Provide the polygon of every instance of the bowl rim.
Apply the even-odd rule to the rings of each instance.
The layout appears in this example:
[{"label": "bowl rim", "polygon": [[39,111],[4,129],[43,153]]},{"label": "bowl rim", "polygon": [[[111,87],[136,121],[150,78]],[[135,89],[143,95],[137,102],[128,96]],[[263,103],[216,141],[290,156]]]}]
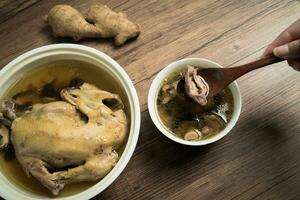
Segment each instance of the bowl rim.
[{"label": "bowl rim", "polygon": [[173,72],[189,64],[194,65],[190,63],[200,63],[219,68],[223,68],[221,65],[208,59],[202,58],[185,58],[180,60],[175,61],[169,64],[160,71],[153,80],[150,87],[148,95],[148,108],[151,119],[159,131],[161,133],[173,141],[184,145],[193,146],[200,146],[210,144],[215,142],[219,140],[225,136],[230,132],[237,122],[241,112],[242,103],[241,94],[237,82],[235,81],[229,85],[231,91],[234,98],[234,107],[232,117],[229,122],[223,130],[214,136],[211,137],[204,140],[194,141],[188,141],[183,139],[176,136],[169,130],[163,124],[160,119],[157,112],[156,101],[159,90],[161,86],[162,81],[167,77]]},{"label": "bowl rim", "polygon": [[[124,88],[127,92],[126,91],[129,101],[130,105],[130,109],[132,116],[131,127],[125,148],[116,165],[106,176],[98,181],[98,183],[79,193],[64,197],[56,197],[55,199],[69,200],[70,199],[89,199],[95,196],[100,193],[108,187],[121,173],[127,165],[134,151],[139,137],[141,116],[140,115],[140,106],[138,96],[134,86],[131,80],[128,75],[125,71],[116,61],[106,54],[94,48],[86,46],[76,44],[64,43],[58,44],[53,44],[40,47],[29,51],[19,56],[4,66],[0,71],[0,78],[5,75],[18,64],[31,57],[48,51],[53,52],[60,50],[65,50],[71,52],[79,52],[83,54],[91,55],[100,61],[104,61],[110,65],[114,69],[110,69],[119,80]],[[7,191],[0,187],[0,196],[6,199],[15,199],[17,194],[21,199],[36,199],[38,198],[26,196],[24,193],[17,193],[23,191],[15,186],[11,181],[7,179],[7,187],[10,189]],[[2,179],[4,184],[3,176],[5,175],[1,174],[0,179]],[[27,66],[23,64],[20,68]],[[109,68],[109,65],[104,67]],[[39,57],[36,59],[40,59]]]}]

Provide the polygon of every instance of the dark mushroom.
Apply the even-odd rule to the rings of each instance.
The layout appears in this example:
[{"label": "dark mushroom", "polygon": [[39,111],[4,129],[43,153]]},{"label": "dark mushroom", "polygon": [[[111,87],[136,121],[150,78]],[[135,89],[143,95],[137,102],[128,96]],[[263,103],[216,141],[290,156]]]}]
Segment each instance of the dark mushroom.
[{"label": "dark mushroom", "polygon": [[[196,138],[200,139],[201,134],[197,127],[198,125],[196,121],[181,121],[177,124],[179,125],[173,129],[175,133],[176,133],[180,136],[185,139],[185,138],[189,138],[189,141],[192,138]],[[198,134],[197,138],[196,135],[196,134]]]},{"label": "dark mushroom", "polygon": [[103,104],[110,108],[112,110],[114,110],[123,109],[124,107],[123,103],[119,100],[121,99],[113,98],[106,98],[108,99],[104,99],[102,100]]},{"label": "dark mushroom", "polygon": [[191,141],[197,141],[201,139],[202,138],[202,134],[199,130],[193,129],[191,130],[190,130],[185,133],[184,134],[184,140]]},{"label": "dark mushroom", "polygon": [[226,122],[219,116],[215,114],[208,114],[204,116],[204,120],[206,125],[208,128],[204,128],[207,129],[202,131],[206,133],[207,134],[212,134],[217,133],[224,129],[225,125],[226,127]]},{"label": "dark mushroom", "polygon": [[53,85],[54,84],[48,83],[44,85],[41,90],[42,96],[47,97],[57,98],[59,95],[59,94],[55,89]]},{"label": "dark mushroom", "polygon": [[80,86],[85,82],[83,80],[77,77],[73,79],[72,79],[69,84],[69,87],[74,88],[80,88]]},{"label": "dark mushroom", "polygon": [[227,123],[228,119],[227,120],[227,116],[226,112],[227,113],[229,109],[229,107],[228,103],[224,103],[224,104],[219,105],[215,108],[217,109],[212,110],[211,112],[216,115],[222,118],[225,123]]},{"label": "dark mushroom", "polygon": [[210,132],[210,128],[208,126],[204,126],[201,130],[201,132],[205,135],[206,135]]},{"label": "dark mushroom", "polygon": [[225,103],[226,103],[226,95],[224,90],[222,91],[213,97],[214,101],[214,102],[216,106],[221,105]]}]

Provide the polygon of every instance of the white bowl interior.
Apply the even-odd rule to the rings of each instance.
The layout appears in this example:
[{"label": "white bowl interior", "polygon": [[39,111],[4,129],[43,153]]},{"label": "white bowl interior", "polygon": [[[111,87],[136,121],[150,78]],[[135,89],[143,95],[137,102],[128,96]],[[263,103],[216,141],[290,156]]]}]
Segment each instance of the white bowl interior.
[{"label": "white bowl interior", "polygon": [[178,137],[167,128],[162,123],[158,114],[157,107],[157,102],[156,104],[158,94],[164,79],[168,78],[170,74],[183,70],[188,65],[196,66],[203,68],[218,68],[223,67],[216,63],[206,59],[200,58],[186,58],[172,63],[167,66],[159,72],[153,81],[150,88],[148,96],[148,107],[151,118],[155,125],[159,130],[162,133],[167,137],[174,141],[182,144],[196,146],[209,144],[214,142],[224,137],[233,127],[236,123],[240,114],[241,108],[241,97],[240,92],[238,86],[236,82],[231,83],[228,87],[232,93],[233,97],[233,106],[234,104],[232,116],[230,120],[222,131],[215,135],[209,138],[198,141],[187,141],[183,139]]},{"label": "white bowl interior", "polygon": [[[11,62],[0,71],[0,99],[4,97],[13,86],[15,84],[19,81],[25,78],[25,74],[29,73],[37,68],[40,68],[50,63],[55,64],[55,62],[65,60],[71,60],[75,62],[85,63],[98,69],[98,73],[104,73],[106,78],[114,79],[115,85],[104,85],[104,88],[118,89],[122,93],[120,95],[127,109],[127,114],[130,119],[130,129],[128,138],[122,154],[118,162],[111,172],[98,182],[91,187],[80,193],[56,197],[56,199],[89,199],[105,189],[107,187],[114,181],[126,166],[133,152],[137,142],[140,124],[140,111],[138,99],[136,92],[132,83],[128,76],[121,66],[108,56],[107,55],[92,48],[79,45],[69,44],[60,44],[56,45],[49,45],[33,50],[22,55]],[[48,198],[52,196],[46,196],[32,192],[21,187],[8,178],[7,175],[0,171],[0,195],[7,199],[33,199]]]}]

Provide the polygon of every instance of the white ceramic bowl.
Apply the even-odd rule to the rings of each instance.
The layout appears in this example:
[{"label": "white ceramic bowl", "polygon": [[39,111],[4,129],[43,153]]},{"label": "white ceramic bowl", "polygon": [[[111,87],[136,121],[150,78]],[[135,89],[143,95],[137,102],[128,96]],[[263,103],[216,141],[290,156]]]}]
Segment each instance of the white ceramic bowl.
[{"label": "white ceramic bowl", "polygon": [[158,114],[156,100],[157,102],[157,97],[162,84],[164,80],[171,74],[179,71],[184,69],[188,65],[196,66],[203,68],[218,68],[222,67],[218,64],[209,60],[201,58],[187,58],[172,63],[167,66],[157,74],[151,85],[148,96],[148,107],[151,118],[155,125],[159,130],[163,134],[170,139],[176,142],[186,145],[196,146],[209,144],[215,142],[219,140],[229,133],[229,131],[233,128],[237,121],[239,117],[241,109],[241,97],[240,92],[238,86],[236,82],[230,83],[229,87],[233,95],[234,106],[233,111],[232,117],[225,127],[226,128],[214,136],[203,140],[197,141],[187,141],[174,135],[171,131],[166,128],[161,121]]},{"label": "white ceramic bowl", "polygon": [[[65,197],[60,198],[60,196],[54,199],[64,199],[62,200],[77,199],[89,199],[101,192],[111,184],[121,173],[127,164],[134,151],[138,138],[140,126],[140,108],[137,94],[133,84],[128,76],[121,66],[109,56],[95,49],[81,45],[69,44],[56,44],[52,45],[44,46],[30,51],[20,56],[5,66],[0,72],[0,97],[16,82],[21,78],[23,74],[46,63],[58,60],[76,60],[89,63],[108,73],[117,80],[126,93],[128,99],[130,118],[130,130],[126,146],[116,166],[101,180],[93,186],[80,193]],[[6,175],[0,171],[0,196],[6,199],[49,199],[49,196],[43,196],[26,191],[18,186],[8,179]]]}]

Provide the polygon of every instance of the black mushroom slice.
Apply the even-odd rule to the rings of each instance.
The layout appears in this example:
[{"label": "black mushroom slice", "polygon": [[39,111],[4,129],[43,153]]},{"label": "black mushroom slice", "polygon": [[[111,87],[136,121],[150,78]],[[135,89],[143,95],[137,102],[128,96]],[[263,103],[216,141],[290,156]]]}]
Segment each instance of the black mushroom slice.
[{"label": "black mushroom slice", "polygon": [[73,79],[72,79],[69,84],[69,87],[74,88],[78,88],[79,89],[81,85],[85,84],[83,83],[85,82],[81,79],[77,77]]},{"label": "black mushroom slice", "polygon": [[201,140],[202,136],[202,134],[199,130],[195,129],[192,129],[190,130],[185,133],[184,134],[184,140],[191,141],[196,141]]},{"label": "black mushroom slice", "polygon": [[[52,102],[57,101],[60,99],[60,92],[57,91],[52,83],[48,83],[46,84],[41,88],[41,92],[40,93],[42,94],[39,94],[41,99],[41,102],[42,103],[48,103]],[[40,103],[40,102],[36,102],[36,103]]]},{"label": "black mushroom slice", "polygon": [[200,139],[202,138],[202,134],[200,130],[196,127],[198,127],[198,122],[196,121],[179,121],[177,127],[174,127],[174,129],[176,133],[182,135],[180,136],[186,140],[193,141],[201,140]]},{"label": "black mushroom slice", "polygon": [[224,90],[214,96],[213,98],[216,105],[217,106],[222,105],[226,103],[226,94]]},{"label": "black mushroom slice", "polygon": [[204,116],[204,119],[206,126],[204,127],[203,128],[208,129],[204,131],[202,128],[202,131],[203,133],[207,133],[208,134],[213,133],[217,133],[221,131],[225,128],[226,124],[226,122],[219,116],[215,114],[211,113]]},{"label": "black mushroom slice", "polygon": [[54,84],[48,83],[44,85],[41,89],[41,93],[43,97],[49,97],[56,98],[60,95],[59,94],[55,89],[53,85]]},{"label": "black mushroom slice", "polygon": [[120,99],[116,98],[107,98],[102,100],[103,104],[110,108],[112,110],[117,110],[122,109],[124,108],[124,104],[122,103]]},{"label": "black mushroom slice", "polygon": [[7,127],[3,125],[0,124],[0,150],[5,149],[9,144],[9,131]]},{"label": "black mushroom slice", "polygon": [[211,112],[216,115],[222,118],[222,120],[226,123],[228,122],[228,118],[226,113],[229,111],[229,107],[228,103],[223,103],[225,104],[219,105],[213,110]]}]

